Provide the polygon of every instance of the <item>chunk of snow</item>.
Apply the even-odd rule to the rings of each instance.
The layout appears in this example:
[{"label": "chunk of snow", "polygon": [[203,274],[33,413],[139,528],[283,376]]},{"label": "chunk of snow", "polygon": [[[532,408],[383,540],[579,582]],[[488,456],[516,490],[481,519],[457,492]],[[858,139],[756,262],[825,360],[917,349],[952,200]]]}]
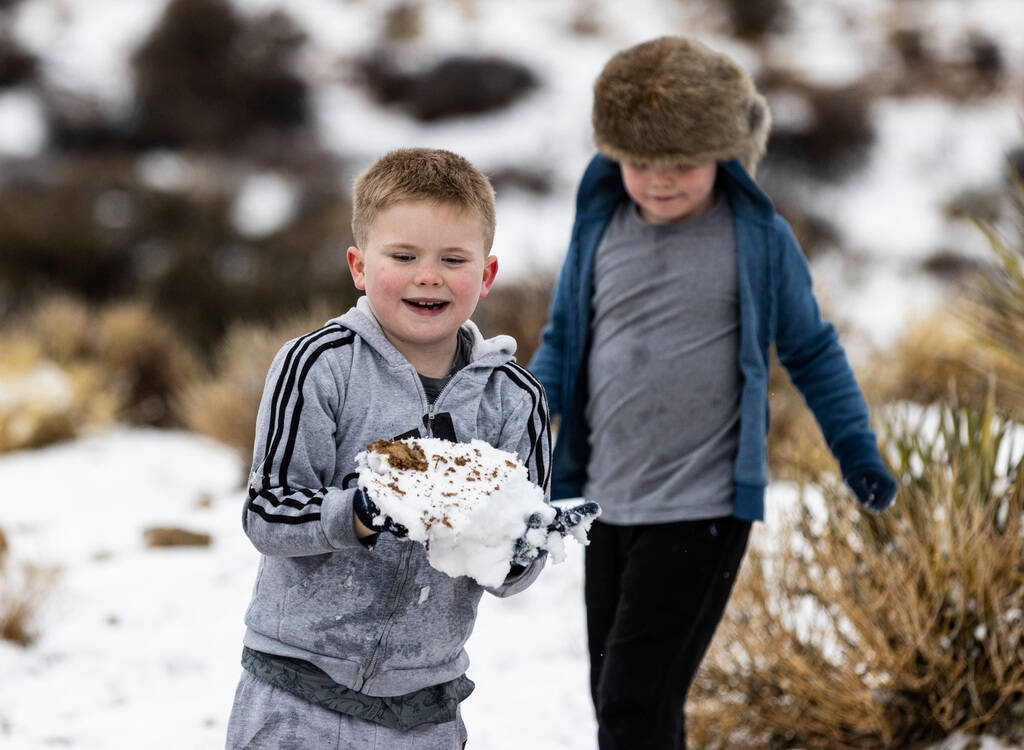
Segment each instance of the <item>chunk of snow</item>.
[{"label": "chunk of snow", "polygon": [[[543,490],[529,480],[528,472],[515,455],[497,449],[480,440],[462,444],[434,438],[390,442],[387,446],[407,446],[417,458],[407,462],[373,449],[357,454],[359,484],[384,514],[408,529],[410,539],[424,544],[431,566],[453,577],[468,575],[487,587],[500,585],[509,573],[516,540],[524,535],[533,554],[548,549],[557,563],[565,557],[560,535],[547,532],[545,527],[555,518],[555,509],[545,501]],[[534,514],[539,514],[541,527],[528,529],[527,520]]]}]

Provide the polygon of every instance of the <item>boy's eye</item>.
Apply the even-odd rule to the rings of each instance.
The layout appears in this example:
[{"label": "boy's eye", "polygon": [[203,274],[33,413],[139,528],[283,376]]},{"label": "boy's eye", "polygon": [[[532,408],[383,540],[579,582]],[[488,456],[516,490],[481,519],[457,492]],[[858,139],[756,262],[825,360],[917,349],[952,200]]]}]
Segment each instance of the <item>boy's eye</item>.
[{"label": "boy's eye", "polygon": [[466,258],[456,256],[454,257],[448,257],[444,258],[444,262],[449,265],[460,265],[466,262]]},{"label": "boy's eye", "polygon": [[406,262],[414,260],[414,256],[410,254],[406,253],[392,253],[391,257],[395,260],[401,262]]}]

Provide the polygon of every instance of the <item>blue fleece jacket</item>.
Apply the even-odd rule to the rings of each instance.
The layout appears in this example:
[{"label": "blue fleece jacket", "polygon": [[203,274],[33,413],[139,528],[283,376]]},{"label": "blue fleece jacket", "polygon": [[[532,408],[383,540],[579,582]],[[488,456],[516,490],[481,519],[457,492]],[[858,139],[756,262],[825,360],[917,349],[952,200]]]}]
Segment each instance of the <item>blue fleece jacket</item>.
[{"label": "blue fleece jacket", "polygon": [[[868,409],[833,326],[820,316],[807,263],[789,226],[737,160],[720,164],[716,183],[731,203],[736,225],[741,338],[739,360],[743,383],[739,443],[734,470],[735,489],[734,516],[747,520],[763,520],[767,472],[766,439],[769,419],[768,396],[770,348],[773,344],[792,381],[805,398],[845,476],[852,469],[869,465],[884,467],[869,420]],[[541,344],[529,367],[546,389],[551,414],[562,416],[553,458],[551,491],[553,499],[582,495],[590,448],[585,412],[588,396],[586,361],[590,347],[594,262],[601,237],[620,202],[628,199],[618,164],[599,154],[589,163],[578,188],[575,219],[569,247],[551,302],[550,319],[542,334]]]}]

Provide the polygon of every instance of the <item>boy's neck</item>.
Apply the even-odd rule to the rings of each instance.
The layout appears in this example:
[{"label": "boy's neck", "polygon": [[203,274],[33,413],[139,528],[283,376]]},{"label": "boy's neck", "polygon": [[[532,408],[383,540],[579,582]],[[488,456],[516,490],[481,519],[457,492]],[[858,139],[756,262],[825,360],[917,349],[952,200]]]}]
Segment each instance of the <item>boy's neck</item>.
[{"label": "boy's neck", "polygon": [[392,340],[388,337],[391,342],[410,363],[420,375],[433,378],[442,378],[451,370],[457,352],[458,344],[458,331],[442,341],[431,345],[412,348]]}]

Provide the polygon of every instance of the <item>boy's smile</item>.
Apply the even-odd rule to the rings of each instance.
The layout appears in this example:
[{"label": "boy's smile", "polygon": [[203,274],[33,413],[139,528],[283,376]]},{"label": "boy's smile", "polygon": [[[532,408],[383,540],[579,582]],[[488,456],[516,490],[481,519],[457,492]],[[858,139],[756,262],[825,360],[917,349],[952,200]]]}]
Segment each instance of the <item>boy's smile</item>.
[{"label": "boy's smile", "polygon": [[718,164],[711,162],[689,167],[654,167],[644,164],[623,162],[620,166],[626,191],[639,207],[641,215],[646,221],[655,224],[666,224],[697,217],[707,212],[713,206],[713,190]]},{"label": "boy's smile", "polygon": [[497,271],[497,259],[487,255],[481,219],[473,213],[453,205],[414,200],[400,202],[380,212],[371,226],[364,248],[348,248],[348,261],[356,288],[365,290],[370,305],[387,339],[424,375],[439,377],[446,373],[455,351],[457,329],[472,315],[478,301],[488,293]]}]

